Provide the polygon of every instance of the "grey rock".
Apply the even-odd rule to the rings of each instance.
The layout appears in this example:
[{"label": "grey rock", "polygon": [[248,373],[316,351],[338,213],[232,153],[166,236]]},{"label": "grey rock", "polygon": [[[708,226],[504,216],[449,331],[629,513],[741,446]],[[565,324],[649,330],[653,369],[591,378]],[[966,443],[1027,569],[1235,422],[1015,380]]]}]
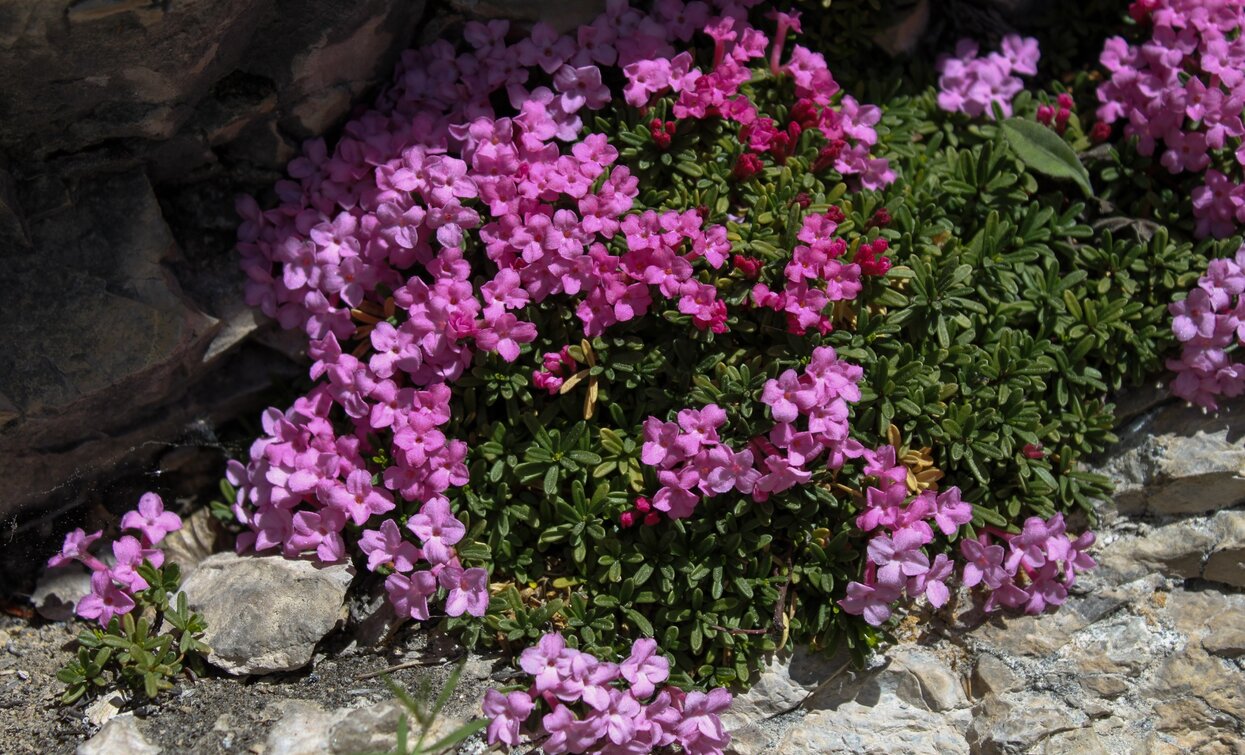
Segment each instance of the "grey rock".
[{"label": "grey rock", "polygon": [[100,696],[85,709],[85,717],[92,726],[101,727],[120,713],[126,701],[118,691],[114,693]]},{"label": "grey rock", "polygon": [[1201,576],[1206,555],[1214,549],[1217,538],[1214,530],[1204,519],[1194,518],[1154,527],[1142,525],[1137,534],[1122,535],[1100,549],[1098,557],[1100,567],[1119,581],[1136,579],[1155,571],[1171,576],[1183,578],[1195,578]]},{"label": "grey rock", "polygon": [[975,664],[972,677],[972,692],[974,696],[980,698],[990,693],[1001,694],[1016,688],[1022,683],[1022,679],[1003,661],[995,655],[986,653],[978,657]]},{"label": "grey rock", "polygon": [[183,585],[190,607],[202,613],[208,625],[204,640],[213,650],[207,659],[215,666],[233,674],[261,674],[302,668],[310,662],[316,644],[342,620],[345,594],[353,578],[353,568],[345,564],[318,566],[309,561],[285,559],[278,556],[251,557],[222,552],[204,560]]},{"label": "grey rock", "polygon": [[897,696],[912,705],[936,712],[950,711],[966,706],[968,702],[961,679],[941,660],[931,652],[912,647],[894,657],[890,671],[901,676],[895,689]]},{"label": "grey rock", "polygon": [[1048,694],[1037,692],[1017,692],[1001,696],[990,694],[973,709],[974,718],[968,732],[968,739],[974,751],[986,754],[1025,752],[1028,748],[1057,733],[1082,728],[1088,720],[1085,714]]},{"label": "grey rock", "polygon": [[31,596],[31,601],[38,613],[44,618],[55,621],[66,621],[72,619],[77,602],[91,591],[90,573],[77,563],[45,570],[36,583],[35,589]]},{"label": "grey rock", "polygon": [[782,740],[776,751],[785,755],[811,755],[815,753],[848,753],[874,755],[908,753],[919,755],[968,754],[969,747],[961,728],[967,722],[967,711],[959,711],[952,715],[941,715],[908,705],[891,695],[876,705],[863,705],[852,700],[833,709],[813,711],[795,724]]},{"label": "grey rock", "polygon": [[1245,586],[1245,511],[1220,511],[1211,522],[1218,534],[1214,550],[1209,556],[1205,564],[1202,575],[1205,579],[1230,585],[1240,588]]},{"label": "grey rock", "polygon": [[1110,751],[1092,728],[1084,728],[1071,731],[1059,732],[1044,740],[1038,750],[1043,755],[1109,755]]},{"label": "grey rock", "polygon": [[850,663],[846,656],[826,657],[799,647],[793,654],[769,657],[762,666],[759,675],[746,692],[735,696],[730,708],[723,718],[723,722],[729,731],[735,731],[754,723],[798,707],[821,685]]},{"label": "grey rock", "polygon": [[606,0],[450,0],[450,6],[459,12],[479,18],[495,19],[500,18],[529,22],[546,22],[562,33],[568,32],[583,24],[590,23],[606,9]]},{"label": "grey rock", "polygon": [[1115,502],[1122,513],[1188,514],[1208,512],[1233,506],[1245,500],[1245,441],[1240,430],[1240,415],[1245,409],[1245,399],[1233,399],[1211,414],[1178,404],[1164,405],[1141,416],[1120,433],[1120,441],[1100,470],[1114,479],[1116,486]]},{"label": "grey rock", "polygon": [[278,718],[269,730],[265,743],[265,755],[318,755],[329,751],[329,742],[335,717],[318,704],[304,700],[283,700],[269,705],[264,712],[264,717]]},{"label": "grey rock", "polygon": [[[241,276],[232,253],[233,195],[271,184],[302,140],[331,131],[389,75],[424,13],[424,0],[365,0],[344,4],[330,0],[242,0],[158,2],[131,0],[79,0],[61,3],[10,0],[0,8],[0,133],[0,177],[0,280],[10,294],[0,320],[0,456],[9,462],[0,485],[0,515],[21,507],[80,501],[92,486],[149,464],[157,453],[189,432],[193,421],[219,422],[258,410],[253,395],[271,381],[267,371],[239,370],[238,355],[263,325],[241,300]],[[217,215],[204,223],[200,207],[211,207]]]},{"label": "grey rock", "polygon": [[398,53],[410,40],[424,3],[370,0],[344,5],[326,0],[222,0],[218,2],[161,3],[136,0],[79,0],[69,6],[32,0],[16,0],[6,5],[0,38],[0,88],[6,95],[0,114],[0,145],[17,154],[37,156],[78,151],[112,140],[138,152],[182,135],[211,137],[217,142],[242,132],[245,124],[271,119],[301,138],[333,124],[368,87],[389,74]]},{"label": "grey rock", "polygon": [[142,733],[133,714],[123,714],[115,717],[108,721],[99,732],[76,748],[76,755],[158,755],[163,749],[148,742]]},{"label": "grey rock", "polygon": [[218,541],[223,544],[225,540],[220,522],[211,513],[208,508],[200,508],[184,518],[182,528],[168,534],[160,545],[167,561],[179,565],[183,579],[192,574],[199,564],[213,554],[217,550]]},{"label": "grey rock", "polygon": [[[262,718],[276,720],[269,729],[264,748],[265,755],[350,755],[361,752],[387,752],[395,746],[400,719],[410,714],[395,700],[328,710],[319,704],[308,700],[283,700],[271,704],[263,711]],[[428,730],[425,741],[431,743],[439,740],[467,722],[467,716],[443,711]],[[408,718],[408,726],[416,727]]]}]

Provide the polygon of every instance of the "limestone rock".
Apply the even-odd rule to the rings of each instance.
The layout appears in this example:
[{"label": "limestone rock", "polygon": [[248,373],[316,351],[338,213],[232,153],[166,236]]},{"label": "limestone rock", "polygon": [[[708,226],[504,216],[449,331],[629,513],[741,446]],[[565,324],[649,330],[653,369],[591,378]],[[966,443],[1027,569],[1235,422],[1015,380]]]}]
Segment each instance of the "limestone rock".
[{"label": "limestone rock", "polygon": [[1245,500],[1245,440],[1240,431],[1240,416],[1245,410],[1245,398],[1223,403],[1218,413],[1209,414],[1178,404],[1165,405],[1140,417],[1119,434],[1121,439],[1100,471],[1113,478],[1116,485],[1115,501],[1122,513],[1192,514],[1212,511],[1233,506]]},{"label": "limestone rock", "polygon": [[967,736],[975,752],[988,753],[1002,753],[1025,752],[1028,748],[1057,733],[1076,730],[1084,726],[1088,720],[1084,713],[1045,693],[1016,692],[1001,696],[989,695],[973,710],[974,718]]},{"label": "limestone rock", "polygon": [[99,732],[76,749],[76,755],[159,755],[161,748],[148,742],[142,733],[133,714],[123,714],[115,717],[108,721]]},{"label": "limestone rock", "polygon": [[1218,535],[1213,552],[1209,556],[1205,564],[1202,575],[1205,579],[1230,585],[1240,588],[1245,586],[1245,511],[1220,511],[1214,518],[1213,523]]},{"label": "limestone rock", "polygon": [[790,655],[768,658],[748,691],[735,696],[730,708],[723,718],[723,722],[729,731],[733,731],[800,706],[810,694],[824,682],[850,663],[846,656],[827,657],[812,653],[804,648],[800,648]]},{"label": "limestone rock", "polygon": [[239,556],[232,553],[221,553],[205,559],[182,586],[191,608],[203,614],[208,626],[203,640],[213,649],[207,660],[215,666],[233,674],[260,674],[297,669],[309,664],[316,644],[335,627],[342,617],[345,594],[353,578],[353,569],[345,564],[318,566],[309,561],[285,559],[278,556]]},{"label": "limestone rock", "polygon": [[304,700],[282,700],[269,706],[264,712],[265,717],[274,717],[278,719],[270,728],[265,744],[265,755],[317,755],[328,752],[334,717],[318,704]]},{"label": "limestone rock", "polygon": [[978,656],[972,675],[972,692],[975,697],[982,697],[990,693],[1000,694],[1014,689],[1021,684],[1022,680],[1009,666],[996,655],[987,653]]},{"label": "limestone rock", "polygon": [[967,723],[967,713],[961,710],[954,716],[941,715],[908,705],[890,695],[876,705],[863,705],[852,700],[833,709],[812,711],[793,726],[777,747],[776,752],[794,755],[809,755],[825,753],[849,753],[867,755],[910,753],[916,755],[969,754],[969,746],[957,724]]},{"label": "limestone rock", "polygon": [[1201,576],[1206,555],[1215,548],[1216,534],[1202,519],[1189,519],[1155,527],[1141,525],[1138,534],[1126,534],[1104,545],[1099,554],[1099,567],[1121,580],[1135,579],[1155,571],[1179,578],[1196,578]]},{"label": "limestone rock", "polygon": [[55,621],[66,621],[73,618],[77,602],[91,591],[90,574],[85,568],[76,563],[64,566],[45,570],[37,582],[31,600],[37,612],[44,618]]}]

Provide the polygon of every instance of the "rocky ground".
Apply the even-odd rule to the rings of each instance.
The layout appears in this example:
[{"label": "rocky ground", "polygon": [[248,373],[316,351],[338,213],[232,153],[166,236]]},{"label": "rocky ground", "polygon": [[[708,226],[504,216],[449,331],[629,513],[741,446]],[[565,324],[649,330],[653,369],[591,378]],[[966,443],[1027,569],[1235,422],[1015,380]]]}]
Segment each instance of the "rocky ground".
[{"label": "rocky ground", "polygon": [[[985,616],[965,596],[936,614],[909,616],[898,628],[899,641],[860,670],[835,657],[774,658],[750,691],[738,697],[730,717],[735,753],[1245,753],[1245,451],[1238,427],[1245,401],[1210,416],[1170,403],[1140,408],[1098,467],[1117,481],[1117,499],[1102,505],[1096,556],[1101,566],[1077,584],[1074,596],[1057,613],[1038,617]],[[376,672],[391,668],[393,680],[409,688],[442,686],[459,655],[451,641],[395,624],[379,605],[347,598],[351,574],[342,566],[318,569],[307,563],[208,554],[213,542],[206,519],[197,519],[176,546],[179,560],[197,565],[185,584],[187,593],[208,619],[219,672],[197,680],[184,679],[163,701],[120,714],[107,702],[58,707],[55,671],[67,658],[73,627],[63,622],[5,616],[0,621],[0,748],[2,752],[164,753],[299,753],[383,751],[392,745],[401,711]],[[483,690],[511,672],[502,660],[471,657],[447,712],[446,727],[476,715]],[[35,599],[44,613],[62,617],[81,577],[45,577]],[[467,751],[483,749],[477,737]]]}]

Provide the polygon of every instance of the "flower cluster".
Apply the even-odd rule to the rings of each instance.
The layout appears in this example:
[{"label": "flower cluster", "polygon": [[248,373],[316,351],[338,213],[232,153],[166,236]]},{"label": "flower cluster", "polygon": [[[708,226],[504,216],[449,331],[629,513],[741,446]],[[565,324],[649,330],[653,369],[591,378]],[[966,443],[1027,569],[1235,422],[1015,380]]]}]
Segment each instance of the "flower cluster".
[{"label": "flower cluster", "polygon": [[983,608],[988,612],[1004,607],[1035,615],[1066,601],[1069,588],[1075,583],[1077,573],[1094,568],[1096,564],[1086,551],[1095,541],[1094,532],[1085,531],[1075,539],[1068,538],[1062,514],[1056,514],[1047,521],[1035,516],[1026,519],[1020,533],[1007,533],[987,525],[975,539],[961,540],[960,551],[965,562],[962,573],[962,582],[967,588],[979,587],[990,591]]},{"label": "flower cluster", "polygon": [[[951,596],[947,581],[953,576],[954,564],[946,553],[938,553],[931,559],[926,549],[935,539],[934,528],[949,538],[974,519],[972,505],[961,500],[960,490],[953,486],[940,493],[929,489],[909,498],[909,470],[899,462],[893,445],[864,452],[864,474],[875,478],[877,485],[867,488],[865,510],[857,517],[857,526],[865,532],[877,532],[868,543],[864,581],[849,583],[846,597],[838,602],[845,612],[862,616],[875,627],[890,618],[894,604],[905,596],[915,599],[923,594],[934,608],[943,606]],[[1062,513],[1047,519],[1028,517],[1019,533],[1008,533],[990,525],[979,530],[977,537],[961,540],[959,550],[963,563],[960,582],[966,587],[989,591],[983,606],[987,612],[1005,608],[1036,614],[1063,603],[1078,573],[1095,567],[1095,562],[1086,552],[1096,539],[1092,531],[1085,531],[1074,540],[1068,537]]]},{"label": "flower cluster", "polygon": [[574,373],[578,363],[569,352],[569,344],[556,352],[545,353],[542,358],[542,368],[533,372],[532,377],[532,384],[537,388],[546,390],[551,395],[559,392],[568,376]]},{"label": "flower cluster", "polygon": [[935,540],[931,521],[946,537],[955,534],[961,526],[973,520],[972,505],[962,500],[957,486],[940,493],[928,489],[909,499],[908,469],[898,462],[896,448],[888,445],[863,452],[865,475],[875,478],[876,484],[865,491],[865,509],[857,518],[857,527],[866,532],[876,532],[868,542],[864,582],[851,582],[847,588],[847,596],[838,602],[847,613],[863,616],[870,625],[878,626],[890,617],[893,605],[905,595],[913,599],[924,594],[932,606],[940,607],[949,599],[947,583],[954,566],[945,553],[939,553],[931,560],[925,548]]},{"label": "flower cluster", "polygon": [[1245,22],[1245,8],[1238,3],[1217,2],[1208,4],[1202,0],[1149,0],[1132,4],[1131,13],[1152,25],[1149,40],[1134,46],[1119,36],[1107,40],[1099,60],[1111,77],[1098,88],[1098,117],[1107,124],[1126,119],[1124,134],[1137,137],[1138,150],[1144,155],[1153,155],[1162,143],[1161,163],[1172,173],[1203,173],[1203,183],[1192,194],[1197,236],[1222,238],[1233,233],[1237,224],[1245,221],[1245,187],[1242,183],[1240,165],[1245,156],[1240,144],[1245,131],[1241,115],[1245,97],[1245,47],[1238,34]]},{"label": "flower cluster", "polygon": [[1036,74],[1040,53],[1037,40],[1012,34],[1004,37],[999,51],[980,57],[977,43],[970,39],[962,39],[957,44],[954,56],[941,56],[936,65],[939,79],[938,106],[949,112],[961,112],[973,117],[985,116],[993,119],[996,105],[1005,116],[1010,116],[1012,99],[1025,87],[1019,76],[1030,76]]},{"label": "flower cluster", "polygon": [[1040,105],[1037,110],[1036,117],[1038,122],[1054,128],[1056,132],[1062,135],[1066,130],[1067,125],[1073,112],[1074,102],[1070,94],[1065,92],[1058,95],[1054,106],[1046,104]]},{"label": "flower cluster", "polygon": [[[487,577],[482,568],[463,568],[453,547],[465,535],[465,527],[452,513],[444,491],[467,481],[465,443],[447,439],[437,428],[449,421],[449,387],[439,382],[424,390],[398,387],[391,378],[380,378],[353,356],[342,353],[332,334],[313,344],[313,374],[329,380],[298,400],[285,413],[270,408],[263,416],[264,435],[253,444],[248,466],[232,460],[227,469],[228,480],[239,488],[234,515],[250,529],[238,537],[237,549],[278,550],[289,557],[312,553],[322,562],[338,562],[350,556],[343,534],[349,524],[361,527],[396,510],[394,494],[423,503],[404,528],[420,545],[408,542],[392,517],[381,521],[378,529],[363,529],[358,544],[371,571],[392,570],[385,586],[400,616],[428,619],[427,599],[441,586],[448,591],[446,613],[482,615],[487,607]],[[377,480],[365,461],[370,436],[388,433],[394,461]],[[336,406],[352,422],[354,432],[338,435],[329,416]],[[377,352],[371,361],[383,360],[387,353]],[[414,571],[422,560],[431,568]]]},{"label": "flower cluster", "polygon": [[165,554],[155,546],[170,533],[182,528],[182,520],[174,513],[165,511],[162,499],[157,494],[149,492],[141,496],[137,508],[122,516],[121,527],[139,535],[124,535],[111,544],[111,567],[89,552],[90,546],[102,537],[102,530],[88,535],[79,527],[66,535],[61,552],[49,559],[48,567],[58,567],[77,560],[92,570],[91,591],[78,602],[75,613],[82,618],[97,620],[102,626],[108,626],[114,616],[126,614],[135,608],[135,594],[151,587],[136,569],[145,562],[156,568],[163,565]]},{"label": "flower cluster", "polygon": [[529,689],[504,693],[491,688],[484,697],[483,710],[490,719],[487,731],[489,743],[517,746],[526,723],[543,700],[548,708],[531,734],[545,753],[647,753],[676,746],[693,755],[720,754],[731,740],[718,716],[731,704],[731,695],[726,689],[686,692],[671,686],[660,687],[669,677],[669,661],[659,653],[655,640],[644,638],[634,641],[630,655],[620,663],[606,662],[568,646],[560,634],[550,633],[520,655],[520,667],[533,678]]},{"label": "flower cluster", "polygon": [[[447,589],[447,614],[484,612],[488,575],[460,563],[454,544],[463,534],[446,492],[467,482],[466,443],[445,436],[452,386],[477,359],[514,362],[540,335],[528,309],[565,296],[588,337],[670,305],[699,331],[725,333],[730,313],[712,278],[731,256],[726,227],[705,222],[706,211],[638,208],[639,182],[604,133],[586,133],[586,117],[614,103],[604,78],[610,68],[621,69],[626,103],[645,109],[661,98],[676,119],[649,128],[654,147],[668,149],[684,125],[712,118],[738,127],[758,165],[784,162],[804,129],[813,129],[833,153],[824,166],[876,187],[894,180],[885,161],[871,157],[879,111],[839,95],[822,56],[797,45],[782,63],[787,31],[798,31],[798,17],[782,16],[774,39],[747,24],[748,3],[660,1],[649,15],[616,1],[597,21],[567,36],[542,23],[514,42],[507,22],[467,23],[465,53],[444,40],[402,55],[394,83],[374,108],[349,123],[333,151],[321,140],[311,141],[276,188],[281,205],[263,211],[252,198],[241,198],[239,239],[249,302],[287,327],[308,333],[316,387],[284,412],[269,409],[247,465],[232,463],[228,477],[239,488],[235,515],[249,530],[238,546],[337,561],[352,556],[354,537],[373,570],[385,569],[389,593],[401,614],[426,618],[428,597]],[[856,295],[862,266],[880,275],[887,265],[875,241],[858,264],[841,262],[832,221],[808,239],[789,307],[802,322],[826,328],[821,306]],[[768,48],[776,75],[791,80],[799,102],[782,128],[760,115],[743,88]],[[546,356],[532,383],[552,395],[560,391],[576,363],[565,350]],[[714,42],[715,54],[705,68],[673,45],[690,41],[699,30]]]},{"label": "flower cluster", "polygon": [[[703,496],[723,495],[733,491],[763,502],[772,495],[809,481],[812,475],[808,467],[826,452],[831,468],[841,467],[845,459],[858,457],[864,449],[849,437],[848,402],[859,401],[860,368],[840,360],[832,347],[817,347],[803,373],[789,370],[766,382],[760,401],[770,407],[775,424],[768,435],[753,438],[745,449],[736,450],[721,441],[717,430],[727,422],[726,412],[715,404],[679,411],[675,423],[650,416],[644,423],[643,463],[657,468],[661,486],[652,499],[653,508],[673,518],[689,517]],[[807,423],[802,430],[795,424],[802,416]]]},{"label": "flower cluster", "polygon": [[1231,350],[1245,339],[1245,279],[1245,246],[1231,259],[1215,259],[1210,262],[1206,274],[1199,278],[1198,285],[1182,300],[1169,305],[1169,312],[1173,315],[1172,330],[1183,346],[1180,359],[1168,360],[1167,367],[1178,375],[1171,383],[1171,391],[1179,397],[1211,410],[1217,409],[1216,396],[1237,396],[1245,392],[1245,365],[1232,360]]},{"label": "flower cluster", "polygon": [[813,328],[823,335],[832,329],[832,322],[827,310],[837,302],[854,300],[862,288],[862,275],[884,275],[890,266],[887,258],[879,256],[888,249],[888,242],[881,238],[861,244],[852,262],[842,260],[848,245],[843,238],[835,236],[838,221],[842,220],[841,210],[833,209],[823,214],[810,214],[804,218],[797,238],[801,243],[795,246],[790,260],[784,267],[784,284],[782,290],[773,290],[764,283],[757,283],[752,292],[752,301],[757,306],[786,314],[789,331],[800,335]]}]

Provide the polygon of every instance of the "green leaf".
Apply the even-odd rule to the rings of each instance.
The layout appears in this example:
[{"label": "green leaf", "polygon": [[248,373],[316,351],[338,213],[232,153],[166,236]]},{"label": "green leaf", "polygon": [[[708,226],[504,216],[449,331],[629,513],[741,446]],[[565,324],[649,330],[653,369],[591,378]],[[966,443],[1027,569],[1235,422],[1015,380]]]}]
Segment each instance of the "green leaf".
[{"label": "green leaf", "polygon": [[1020,118],[1012,118],[1002,122],[1001,129],[1008,143],[1019,158],[1029,167],[1038,172],[1051,177],[1072,180],[1079,186],[1087,197],[1094,196],[1088,172],[1075,153],[1059,135],[1042,124]]}]

